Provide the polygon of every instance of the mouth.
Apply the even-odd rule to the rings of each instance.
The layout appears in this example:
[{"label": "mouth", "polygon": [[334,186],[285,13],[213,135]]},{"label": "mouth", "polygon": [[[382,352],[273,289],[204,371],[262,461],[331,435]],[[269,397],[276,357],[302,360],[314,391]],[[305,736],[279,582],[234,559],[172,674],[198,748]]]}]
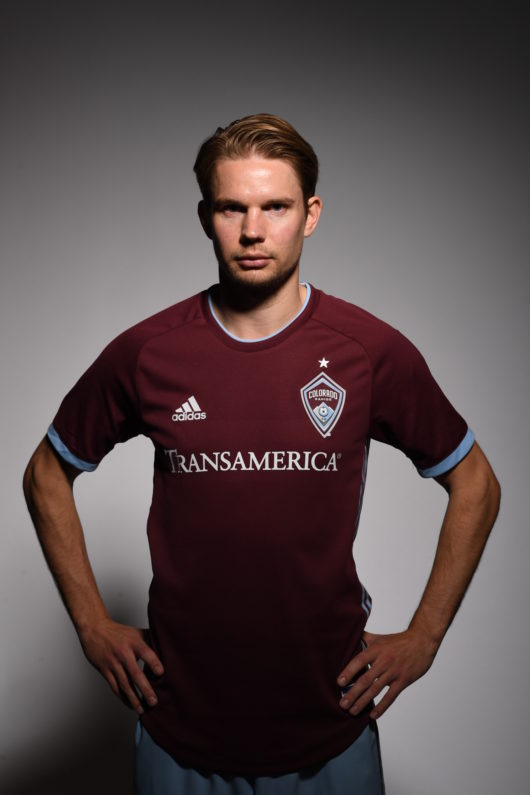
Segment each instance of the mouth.
[{"label": "mouth", "polygon": [[251,269],[256,269],[264,267],[270,262],[272,258],[264,254],[247,254],[235,257],[238,264],[244,268]]}]

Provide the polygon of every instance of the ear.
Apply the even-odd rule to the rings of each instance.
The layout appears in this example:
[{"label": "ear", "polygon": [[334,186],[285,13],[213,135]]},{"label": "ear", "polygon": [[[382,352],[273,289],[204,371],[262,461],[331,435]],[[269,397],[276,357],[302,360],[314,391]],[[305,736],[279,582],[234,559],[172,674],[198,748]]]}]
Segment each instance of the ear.
[{"label": "ear", "polygon": [[211,214],[209,210],[205,201],[201,200],[198,204],[197,210],[200,221],[204,231],[208,238],[212,240],[212,235]]},{"label": "ear", "polygon": [[322,209],[322,200],[317,196],[313,196],[308,199],[307,206],[307,213],[304,230],[304,237],[309,237],[315,229],[318,223]]}]

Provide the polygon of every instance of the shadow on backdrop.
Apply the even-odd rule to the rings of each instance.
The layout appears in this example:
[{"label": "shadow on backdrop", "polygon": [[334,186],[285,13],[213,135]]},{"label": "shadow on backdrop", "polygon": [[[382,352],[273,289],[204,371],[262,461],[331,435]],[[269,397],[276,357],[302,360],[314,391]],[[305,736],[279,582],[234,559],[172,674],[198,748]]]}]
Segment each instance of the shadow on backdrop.
[{"label": "shadow on backdrop", "polygon": [[62,731],[54,731],[53,735],[37,739],[27,747],[24,757],[13,760],[2,788],[5,795],[73,795],[92,795],[96,792],[103,794],[128,795],[132,792],[133,741],[134,729],[123,725],[124,720],[110,720],[103,710],[99,716],[92,712],[88,718],[83,714],[84,725],[81,729],[78,721],[69,725],[65,724]]},{"label": "shadow on backdrop", "polygon": [[[0,783],[0,791],[6,795],[92,795],[96,792],[102,795],[131,795],[133,782],[134,736],[137,719],[133,711],[124,706],[112,693],[102,677],[81,655],[71,664],[83,666],[83,686],[74,702],[65,704],[59,693],[56,712],[49,716],[50,731],[40,736],[33,734],[26,742],[25,746],[3,759],[3,779]],[[114,585],[114,594],[104,594],[110,613],[117,621],[134,625],[137,620],[133,610],[124,608],[124,601],[134,605],[135,597],[132,593],[131,585],[128,580],[125,588]],[[41,685],[45,688],[51,683],[43,681]]]}]

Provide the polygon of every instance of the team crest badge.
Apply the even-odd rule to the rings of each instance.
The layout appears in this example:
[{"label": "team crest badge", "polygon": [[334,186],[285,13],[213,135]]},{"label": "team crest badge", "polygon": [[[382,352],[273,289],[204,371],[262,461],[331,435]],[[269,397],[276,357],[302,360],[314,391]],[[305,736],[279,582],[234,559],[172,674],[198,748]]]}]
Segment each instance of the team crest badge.
[{"label": "team crest badge", "polygon": [[326,374],[319,374],[300,390],[304,407],[313,425],[323,437],[329,437],[339,419],[345,403],[346,390],[341,387],[331,378]]}]

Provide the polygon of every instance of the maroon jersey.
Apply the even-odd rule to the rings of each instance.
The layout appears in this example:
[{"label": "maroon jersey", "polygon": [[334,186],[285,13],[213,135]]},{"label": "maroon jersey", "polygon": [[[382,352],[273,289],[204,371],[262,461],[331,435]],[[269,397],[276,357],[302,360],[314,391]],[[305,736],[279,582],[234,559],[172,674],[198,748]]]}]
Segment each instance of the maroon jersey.
[{"label": "maroon jersey", "polygon": [[281,331],[263,340],[243,341],[228,334],[215,318],[207,292],[177,304],[131,328],[112,342],[66,396],[50,429],[50,440],[63,457],[82,469],[93,469],[115,444],[142,433],[154,444],[154,492],[147,528],[154,574],[149,595],[149,619],[154,645],[166,671],[154,684],[160,703],[141,718],[152,737],[180,763],[205,770],[244,775],[275,775],[320,764],[343,751],[365,728],[369,710],[354,718],[339,707],[338,674],[359,649],[371,602],[356,573],[352,550],[362,500],[370,439],[376,439],[402,449],[423,476],[441,475],[468,453],[474,437],[436,384],[419,352],[399,332],[360,309],[308,286],[306,303],[297,317]]}]

